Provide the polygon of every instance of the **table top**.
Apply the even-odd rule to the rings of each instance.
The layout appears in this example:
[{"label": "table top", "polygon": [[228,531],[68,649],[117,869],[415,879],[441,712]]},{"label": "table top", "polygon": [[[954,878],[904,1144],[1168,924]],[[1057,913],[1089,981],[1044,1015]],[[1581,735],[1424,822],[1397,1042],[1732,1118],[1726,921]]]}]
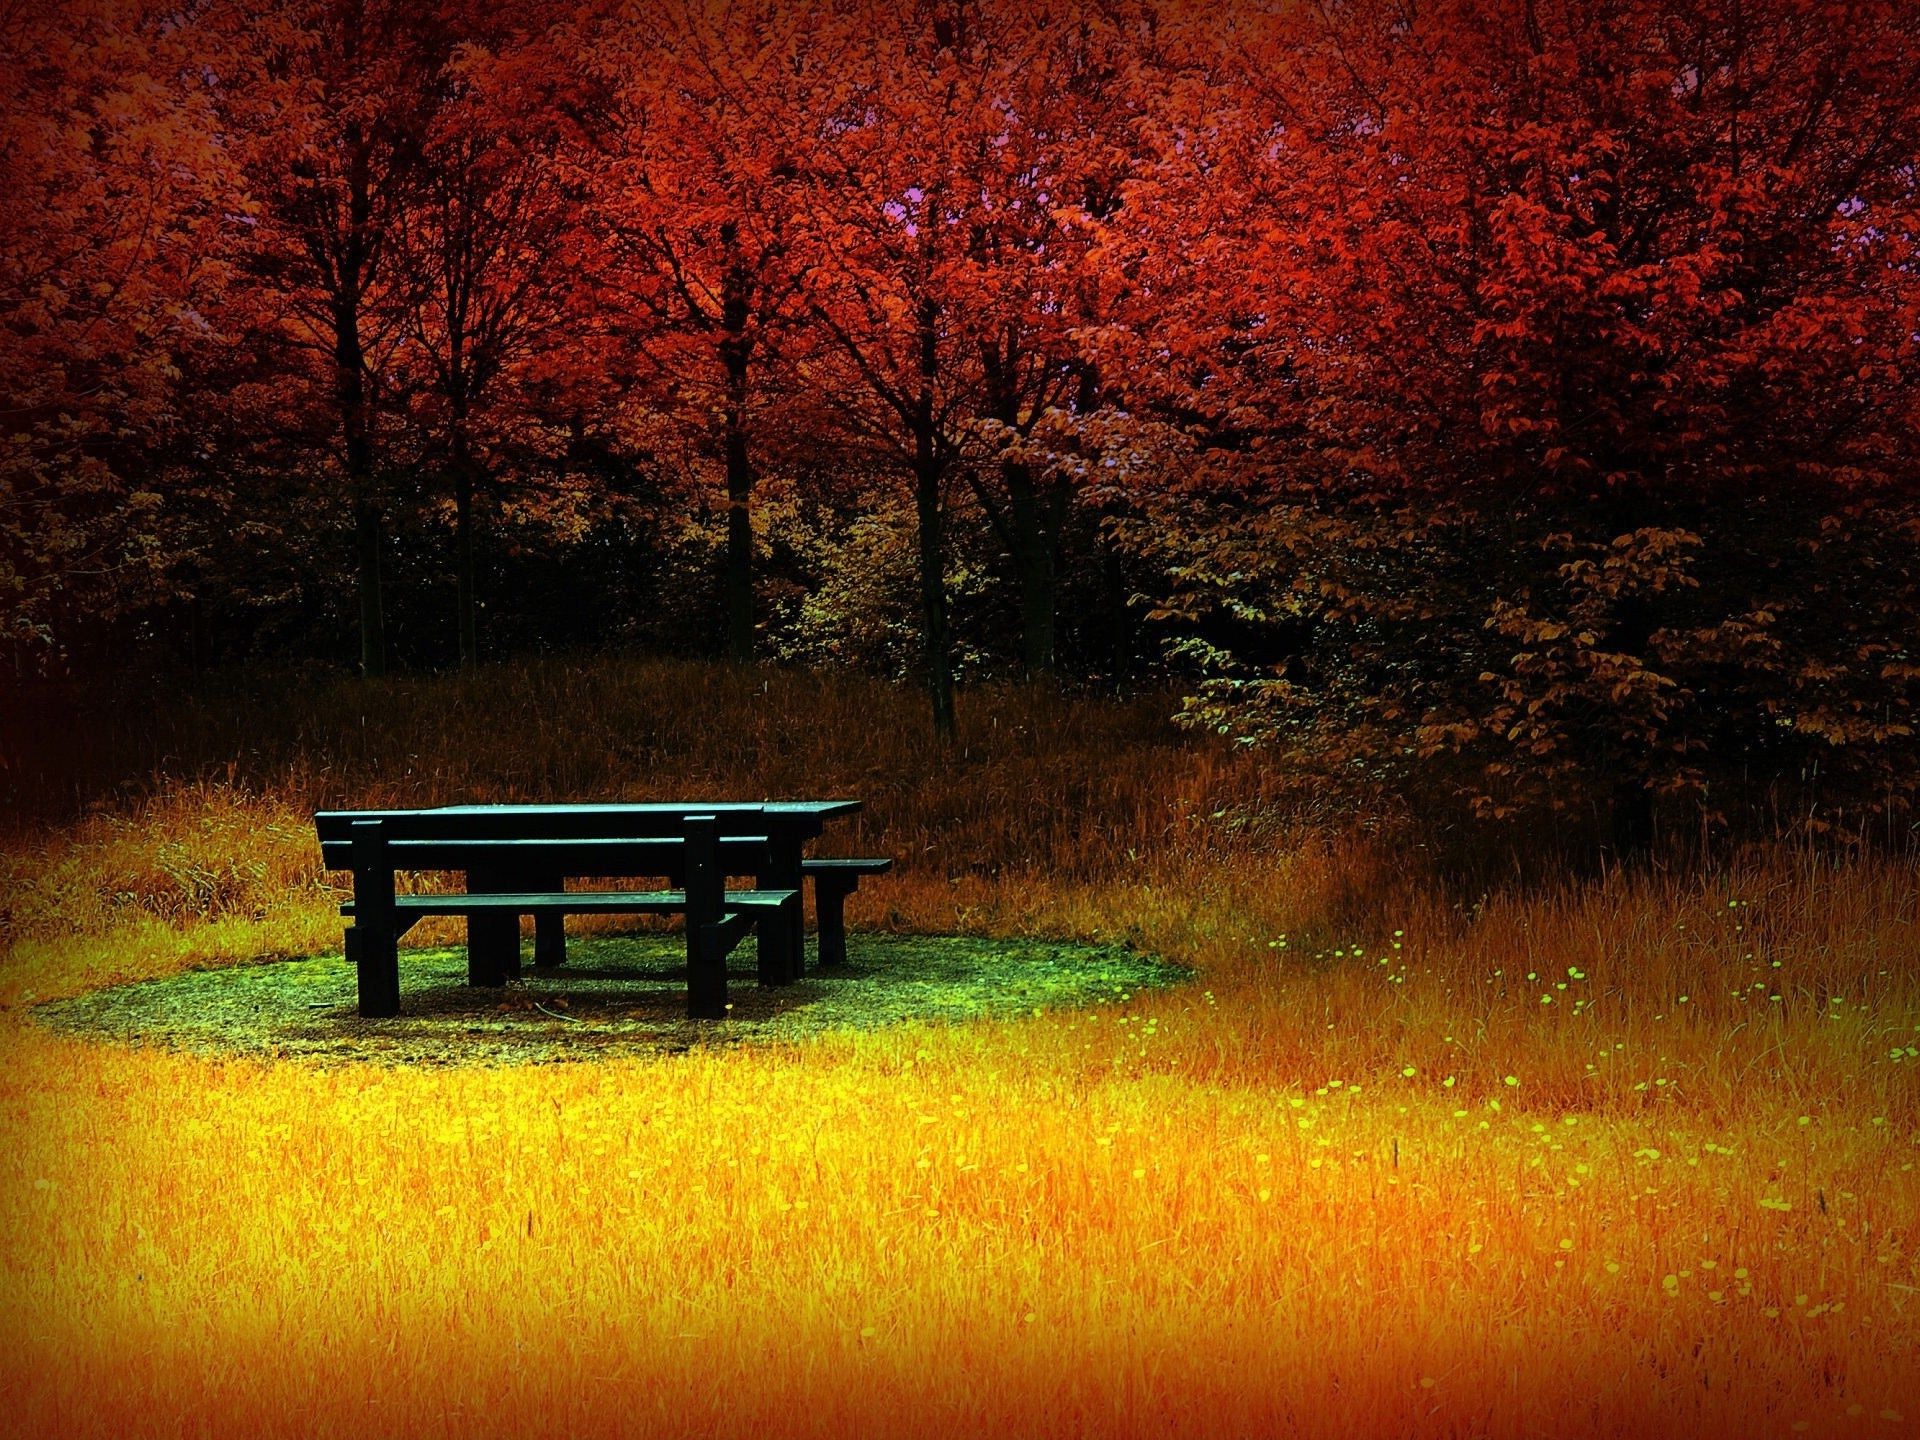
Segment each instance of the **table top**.
[{"label": "table top", "polygon": [[341,861],[356,821],[381,821],[389,840],[470,840],[529,841],[543,839],[610,840],[681,836],[689,816],[713,815],[723,838],[760,833],[783,845],[818,837],[827,820],[859,810],[860,802],[851,799],[765,802],[634,802],[630,803],[461,805],[415,810],[326,811],[316,812],[314,822],[327,859]]},{"label": "table top", "polygon": [[497,804],[477,804],[434,807],[426,812],[368,812],[374,814],[420,813],[497,813],[523,815],[590,813],[607,814],[692,815],[740,812],[807,815],[825,818],[853,812],[861,808],[861,802],[853,799],[826,799],[752,802],[624,802]]},{"label": "table top", "polygon": [[860,810],[861,801],[850,799],[826,799],[752,802],[638,802],[463,804],[416,809],[332,810],[316,812],[315,820],[382,819],[410,816],[453,815],[492,815],[522,817],[562,817],[581,813],[617,817],[624,815],[674,817],[706,814],[795,816],[830,818]]},{"label": "table top", "polygon": [[412,844],[405,861],[424,865],[420,845],[458,846],[460,842],[487,841],[511,849],[517,846],[531,854],[536,847],[557,854],[566,850],[566,844],[537,847],[539,841],[578,842],[597,854],[595,842],[670,841],[683,836],[687,817],[713,815],[723,845],[745,837],[763,837],[781,855],[821,835],[826,821],[861,809],[857,800],[831,799],[763,802],[633,802],[629,803],[461,805],[414,810],[316,812],[314,820],[325,863],[337,869],[350,866],[354,821],[380,821],[387,840]]}]

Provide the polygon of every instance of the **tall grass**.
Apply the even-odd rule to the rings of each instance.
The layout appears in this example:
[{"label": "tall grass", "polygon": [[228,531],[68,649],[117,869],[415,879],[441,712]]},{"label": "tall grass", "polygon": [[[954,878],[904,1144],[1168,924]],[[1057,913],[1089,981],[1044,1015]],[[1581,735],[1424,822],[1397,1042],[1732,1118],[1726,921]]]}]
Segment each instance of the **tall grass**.
[{"label": "tall grass", "polygon": [[[11,942],[0,972],[0,1314],[0,1429],[19,1434],[1169,1434],[1892,1434],[1920,1419],[1920,900],[1910,863],[1757,849],[1701,874],[1620,874],[1466,898],[1434,887],[1391,834],[1305,823],[1284,773],[1166,727],[1164,705],[1073,702],[1017,689],[975,694],[951,754],[924,734],[917,696],[843,679],[641,664],[202,696],[155,718],[140,781],[88,816],[18,834],[0,860]],[[121,978],[323,948],[339,935],[306,816],[318,804],[693,794],[856,794],[867,806],[834,840],[899,856],[900,874],[856,896],[856,925],[1128,939],[1201,969],[1193,985],[1084,1012],[613,1064],[433,1070],[224,1062],[59,1039],[31,1022],[28,1002]]]}]

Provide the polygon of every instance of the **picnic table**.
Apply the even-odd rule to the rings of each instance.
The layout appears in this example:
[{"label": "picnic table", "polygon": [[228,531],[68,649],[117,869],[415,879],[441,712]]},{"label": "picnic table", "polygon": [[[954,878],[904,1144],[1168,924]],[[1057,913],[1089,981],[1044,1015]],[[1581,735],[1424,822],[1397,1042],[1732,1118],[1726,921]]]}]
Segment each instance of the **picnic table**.
[{"label": "picnic table", "polygon": [[[822,834],[826,821],[859,810],[859,801],[842,799],[768,802],[650,802],[561,805],[459,805],[417,810],[325,811],[314,816],[326,867],[354,872],[354,899],[341,908],[355,922],[346,932],[348,958],[357,965],[360,1013],[373,1017],[399,1013],[397,940],[427,915],[458,915],[468,920],[468,984],[495,987],[518,975],[520,916],[534,916],[536,966],[564,964],[566,914],[684,914],[687,924],[690,1016],[721,1019],[725,1012],[725,957],[750,930],[758,930],[758,978],[763,985],[787,985],[805,973],[803,882],[814,880],[822,964],[845,960],[842,902],[863,876],[889,869],[889,859],[808,859],[804,848]],[[464,872],[464,892],[399,894],[394,876],[406,872]],[[664,876],[667,888],[646,890],[567,890],[569,878]],[[753,876],[753,889],[727,890],[727,876]]]}]

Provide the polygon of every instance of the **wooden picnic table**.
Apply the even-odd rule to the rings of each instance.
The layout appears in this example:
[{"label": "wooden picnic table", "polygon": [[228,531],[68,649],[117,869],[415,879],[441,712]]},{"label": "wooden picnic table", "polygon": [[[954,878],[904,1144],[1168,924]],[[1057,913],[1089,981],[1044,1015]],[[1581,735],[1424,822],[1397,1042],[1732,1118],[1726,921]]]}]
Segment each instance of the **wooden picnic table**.
[{"label": "wooden picnic table", "polygon": [[[804,973],[803,879],[814,872],[819,896],[831,896],[834,942],[844,957],[837,885],[858,880],[815,868],[853,864],[884,868],[888,862],[808,862],[804,847],[823,832],[826,820],[858,811],[859,801],[839,799],[766,802],[624,802],[584,804],[455,805],[416,810],[332,811],[316,813],[315,824],[328,868],[355,870],[356,903],[346,913],[365,913],[364,887],[386,911],[405,910],[391,941],[381,930],[382,972],[393,940],[422,914],[460,914],[468,918],[469,984],[498,985],[519,972],[519,916],[534,915],[536,965],[563,963],[565,913],[688,913],[691,963],[697,951],[689,862],[694,840],[707,846],[719,900],[694,905],[721,908],[697,923],[723,926],[721,958],[749,922],[758,930],[761,983],[786,985]],[[465,896],[394,898],[393,874],[402,871],[464,871]],[[678,891],[565,893],[568,878],[665,875]],[[397,1013],[397,980],[370,988],[362,970],[362,1013]],[[754,891],[725,892],[726,875],[753,875]],[[690,1011],[698,1003],[690,980]],[[828,940],[823,906],[823,955]]]}]

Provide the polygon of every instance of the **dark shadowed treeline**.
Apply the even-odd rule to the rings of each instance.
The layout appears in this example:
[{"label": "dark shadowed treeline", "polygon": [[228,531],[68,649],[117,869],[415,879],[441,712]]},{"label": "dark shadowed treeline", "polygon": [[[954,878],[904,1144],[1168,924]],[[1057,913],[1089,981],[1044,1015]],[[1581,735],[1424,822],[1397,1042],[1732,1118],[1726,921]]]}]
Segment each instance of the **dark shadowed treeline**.
[{"label": "dark shadowed treeline", "polygon": [[0,149],[0,643],[21,716],[6,727],[11,794],[65,792],[49,756],[67,697],[136,669],[163,677],[272,661],[378,676],[552,652],[606,651],[857,668],[924,686],[935,734],[965,737],[965,684],[1007,679],[1178,689],[1187,721],[1264,748],[1331,801],[1392,796],[1441,825],[1567,823],[1625,855],[1666,838],[1765,828],[1904,836],[1913,797],[1920,299],[1920,18],[1910,5],[1787,0],[1196,6],[988,0],[473,4],[79,0],[0,16],[5,143]]}]

